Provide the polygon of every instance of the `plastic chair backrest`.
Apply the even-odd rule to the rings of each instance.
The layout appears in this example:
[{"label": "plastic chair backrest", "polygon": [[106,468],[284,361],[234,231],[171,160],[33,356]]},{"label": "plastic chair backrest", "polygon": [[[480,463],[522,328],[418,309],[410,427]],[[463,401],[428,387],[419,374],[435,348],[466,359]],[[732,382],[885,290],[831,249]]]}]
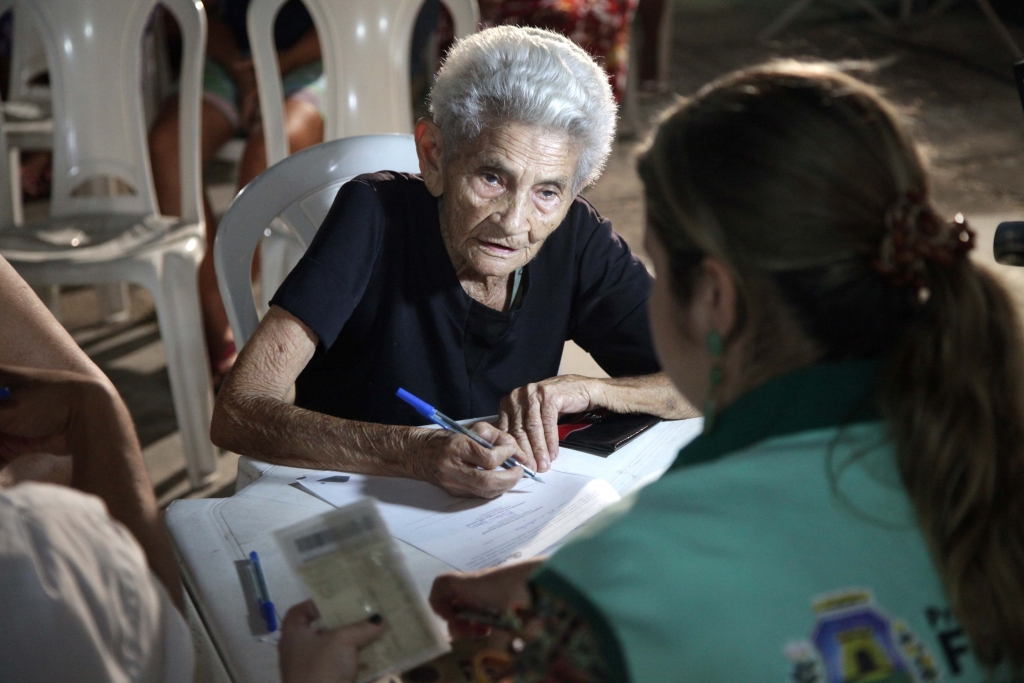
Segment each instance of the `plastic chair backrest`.
[{"label": "plastic chair backrest", "polygon": [[48,100],[50,96],[48,85],[31,85],[32,80],[45,73],[48,70],[44,46],[32,20],[24,10],[19,12],[15,1],[12,34],[13,40],[9,75],[8,100],[13,101],[38,100]]},{"label": "plastic chair backrest", "polygon": [[[158,1],[173,13],[181,29],[183,40],[180,98],[180,162],[182,190],[182,218],[193,224],[201,221],[199,150],[201,80],[206,34],[205,10],[199,0],[18,0],[17,9],[31,16],[45,48],[49,70],[54,119],[53,178],[50,216],[59,217],[88,214],[155,214],[157,210],[147,147],[147,136],[141,94],[142,64],[142,39],[147,22]],[[131,193],[111,197],[83,196],[75,191],[87,180],[101,177],[116,178],[130,186]]]},{"label": "plastic chair backrest", "polygon": [[237,346],[241,349],[260,324],[251,286],[251,266],[255,250],[265,230],[275,218],[282,217],[293,229],[303,248],[308,247],[328,212],[341,186],[357,175],[385,170],[409,173],[420,173],[413,135],[385,134],[353,137],[322,143],[299,152],[270,167],[246,186],[236,197],[219,223],[214,246],[214,260],[218,284]]},{"label": "plastic chair backrest", "polygon": [[[413,124],[409,74],[412,34],[423,0],[303,0],[313,20],[319,39],[326,81],[324,140],[379,133],[411,133]],[[286,0],[252,0],[248,10],[247,25],[257,77],[267,154],[268,166],[288,156],[283,109],[283,93],[273,35],[274,18]],[[477,30],[480,14],[477,0],[441,0],[453,16],[455,36],[463,37]]]}]

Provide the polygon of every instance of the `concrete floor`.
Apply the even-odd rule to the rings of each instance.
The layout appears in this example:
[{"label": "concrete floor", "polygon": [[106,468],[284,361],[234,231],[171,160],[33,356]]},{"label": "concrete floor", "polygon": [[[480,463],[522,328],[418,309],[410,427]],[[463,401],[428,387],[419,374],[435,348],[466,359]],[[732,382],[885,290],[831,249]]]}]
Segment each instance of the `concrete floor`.
[{"label": "concrete floor", "polygon": [[[944,212],[963,211],[979,231],[978,259],[991,263],[991,237],[999,220],[1024,217],[1024,115],[1012,80],[1011,57],[970,2],[929,25],[888,33],[865,19],[825,17],[797,24],[769,44],[758,43],[753,36],[773,18],[770,12],[734,9],[700,13],[678,13],[675,19],[671,69],[664,92],[640,95],[636,137],[618,140],[604,178],[585,193],[642,257],[642,200],[640,184],[633,169],[634,149],[659,111],[713,78],[739,67],[784,56],[839,61],[867,69],[859,74],[879,86],[899,105],[931,163],[935,199]],[[80,288],[63,294],[63,320],[84,348],[111,377],[129,404],[145,449],[146,460],[162,505],[180,496],[230,495],[233,487],[236,456],[224,453],[217,481],[200,491],[188,491],[160,340],[148,294],[133,288],[130,320],[112,324],[99,323],[94,291]],[[230,167],[211,168],[211,198],[218,214],[226,209],[234,190]],[[563,368],[567,371],[588,373],[600,371],[585,353],[569,348]],[[1024,274],[1014,269],[994,266],[1013,286],[1024,306]],[[1020,44],[1024,45],[1024,29],[1010,27]],[[28,207],[30,216],[46,211],[43,204]]]}]

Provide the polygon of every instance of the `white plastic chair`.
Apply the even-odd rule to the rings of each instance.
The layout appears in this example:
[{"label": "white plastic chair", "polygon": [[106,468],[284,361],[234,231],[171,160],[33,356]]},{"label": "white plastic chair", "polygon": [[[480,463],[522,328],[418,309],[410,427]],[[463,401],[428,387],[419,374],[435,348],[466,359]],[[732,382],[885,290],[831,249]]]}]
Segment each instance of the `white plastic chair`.
[{"label": "white plastic chair", "polygon": [[17,2],[13,2],[14,12],[12,32],[13,37],[8,89],[8,96],[3,108],[8,140],[8,160],[13,171],[9,177],[14,225],[23,224],[22,192],[19,171],[21,149],[49,149],[52,143],[53,123],[50,113],[50,91],[47,85],[33,85],[33,80],[48,71],[44,47],[32,20],[25,11],[18,11]]},{"label": "white plastic chair", "polygon": [[[13,38],[8,90],[8,98],[3,107],[7,121],[8,157],[12,172],[9,176],[14,226],[21,226],[24,221],[20,167],[23,150],[51,150],[54,130],[51,112],[51,96],[49,85],[33,83],[36,79],[48,72],[45,48],[32,18],[27,11],[19,12],[14,2]],[[121,322],[130,316],[127,284],[102,285],[96,291],[102,318],[108,322]],[[61,319],[59,286],[53,286],[35,290],[56,318]]]},{"label": "white plastic chair", "polygon": [[45,85],[33,84],[33,80],[47,72],[45,48],[34,26],[25,14],[17,12],[17,1],[12,5],[15,9],[12,30],[12,35],[16,38],[13,42],[9,74],[8,99],[16,101],[48,101],[50,97],[49,87]]},{"label": "white plastic chair", "polygon": [[219,287],[237,345],[241,348],[253,334],[259,322],[251,284],[251,265],[254,252],[266,228],[277,218],[285,219],[304,249],[309,245],[327,214],[341,186],[357,175],[385,170],[418,174],[420,170],[413,135],[390,134],[361,136],[326,142],[303,150],[270,167],[245,187],[235,198],[219,225],[214,246],[214,259]]},{"label": "white plastic chair", "polygon": [[[324,140],[379,133],[411,133],[413,128],[409,72],[412,34],[423,0],[376,0],[370,3],[351,0],[304,0],[318,34],[326,80]],[[252,0],[248,10],[247,26],[257,79],[268,168],[289,155],[284,122],[283,92],[273,34],[274,19],[285,0]],[[261,278],[264,308],[301,253],[289,235],[293,226],[275,224],[267,233],[261,252]],[[461,38],[476,31],[481,17],[477,0],[442,0],[454,19],[454,35]]]},{"label": "white plastic chair", "polygon": [[[175,15],[183,34],[180,135],[182,218],[159,216],[149,163],[140,85],[142,35],[156,0],[19,0],[18,8],[33,16],[46,49],[55,126],[51,211],[48,221],[16,228],[0,215],[0,251],[32,286],[133,281],[147,288],[154,298],[190,482],[197,487],[216,473],[216,454],[209,437],[212,396],[198,291],[197,270],[204,252],[205,235],[200,198],[199,139],[202,57],[206,34],[205,12],[196,0],[159,0]],[[76,190],[93,179],[116,178],[131,188],[119,196],[84,196]],[[0,10],[11,2],[0,0]]]},{"label": "white plastic chair", "polygon": [[[325,114],[325,141],[360,135],[387,133],[411,133],[413,127],[409,72],[412,32],[423,0],[376,0],[372,3],[349,0],[304,0],[318,34],[326,79]],[[248,10],[247,25],[256,72],[269,167],[289,155],[284,124],[283,93],[273,35],[273,21],[285,0],[252,0]],[[480,18],[477,0],[442,0],[454,19],[456,37],[463,37],[476,31]]]}]

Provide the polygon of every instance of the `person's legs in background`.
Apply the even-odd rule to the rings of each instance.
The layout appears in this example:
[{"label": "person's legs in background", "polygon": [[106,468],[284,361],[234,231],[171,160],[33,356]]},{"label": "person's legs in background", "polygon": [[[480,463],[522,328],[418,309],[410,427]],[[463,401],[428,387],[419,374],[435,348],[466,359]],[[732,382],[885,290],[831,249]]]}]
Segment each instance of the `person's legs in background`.
[{"label": "person's legs in background", "polygon": [[[208,250],[199,270],[199,283],[206,338],[215,388],[230,370],[237,355],[225,308],[218,289],[213,259],[213,246],[218,226],[204,191],[204,210]],[[285,95],[285,125],[289,149],[292,153],[323,141],[323,99],[325,83],[320,62],[299,67],[285,75],[283,84]],[[201,166],[204,170],[220,148],[236,134],[241,120],[237,106],[234,86],[225,72],[215,64],[207,62],[204,74],[204,95],[202,110]],[[180,185],[178,143],[178,100],[168,101],[153,127],[149,142],[156,191],[161,213],[176,216],[180,211]],[[241,189],[266,168],[266,151],[261,127],[255,124],[250,132],[238,170],[237,191]]]},{"label": "person's legs in background", "polygon": [[635,19],[640,22],[643,38],[639,53],[639,66],[638,73],[641,87],[645,90],[657,90],[665,75],[660,73],[661,64],[659,64],[660,50],[659,40],[661,36],[661,23],[664,17],[665,0],[640,0]]},{"label": "person's legs in background", "polygon": [[[199,283],[207,345],[215,382],[222,378],[230,368],[235,356],[234,344],[225,309],[218,290],[213,261],[213,242],[217,226],[204,190],[204,212],[206,225],[207,251],[199,270]],[[178,103],[175,97],[166,103],[150,132],[149,145],[156,193],[161,213],[168,215],[179,215],[181,210],[181,198],[178,126]],[[201,120],[201,168],[205,168],[220,148],[234,136],[238,124],[221,107],[204,97]]]},{"label": "person's legs in background", "polygon": [[[324,129],[324,121],[318,109],[306,100],[293,96],[285,100],[285,120],[286,134],[290,153],[294,153],[323,141]],[[239,165],[237,190],[240,190],[266,168],[266,149],[262,130],[258,130],[248,136],[246,147]]]}]

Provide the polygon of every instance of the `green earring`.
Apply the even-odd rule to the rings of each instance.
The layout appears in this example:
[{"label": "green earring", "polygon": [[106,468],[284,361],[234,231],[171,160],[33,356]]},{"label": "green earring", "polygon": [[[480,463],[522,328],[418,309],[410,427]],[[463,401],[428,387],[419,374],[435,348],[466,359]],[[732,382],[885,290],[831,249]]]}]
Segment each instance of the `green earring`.
[{"label": "green earring", "polygon": [[716,416],[716,400],[719,386],[722,379],[720,360],[723,353],[724,344],[721,336],[716,330],[712,330],[707,333],[706,340],[706,349],[713,359],[714,363],[710,371],[708,396],[705,404],[703,433],[707,433],[713,428]]}]

